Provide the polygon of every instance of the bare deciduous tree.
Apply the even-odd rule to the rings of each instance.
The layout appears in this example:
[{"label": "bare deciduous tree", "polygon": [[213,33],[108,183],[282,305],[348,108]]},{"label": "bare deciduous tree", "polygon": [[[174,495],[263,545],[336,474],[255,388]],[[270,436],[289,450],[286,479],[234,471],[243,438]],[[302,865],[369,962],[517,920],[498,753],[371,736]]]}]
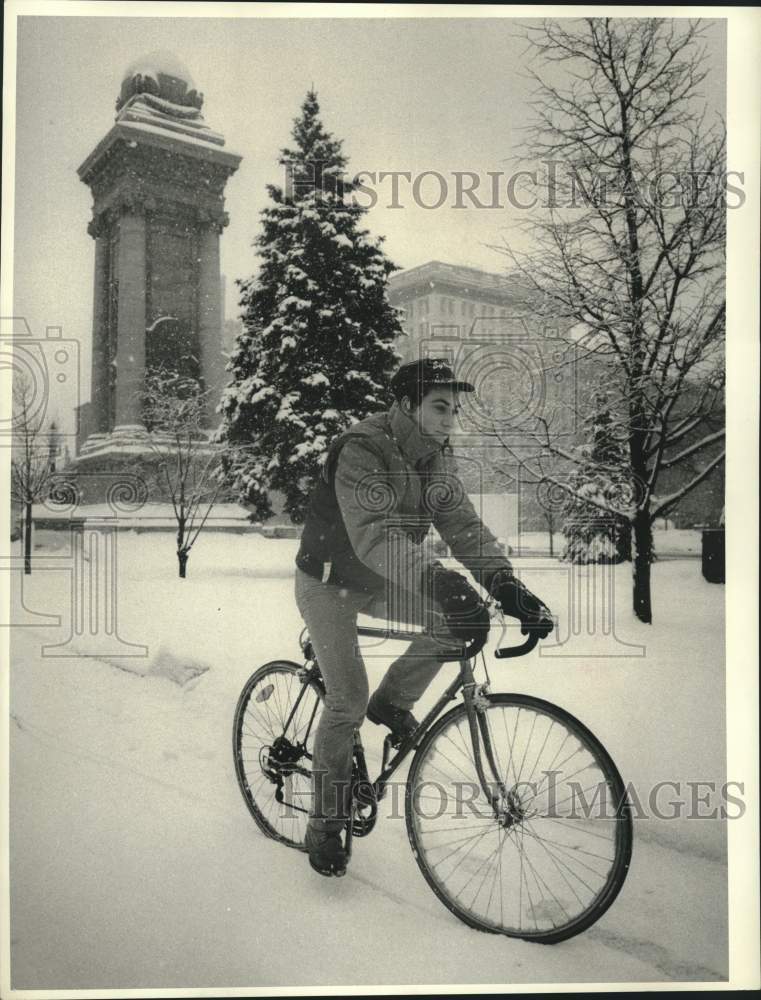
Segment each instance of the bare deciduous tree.
[{"label": "bare deciduous tree", "polygon": [[210,432],[203,427],[209,393],[195,379],[161,371],[146,375],[143,399],[143,412],[149,445],[155,459],[155,482],[161,493],[169,497],[177,524],[176,547],[180,577],[185,578],[190,552],[206,522],[223,488],[220,465],[220,449],[212,443]]},{"label": "bare deciduous tree", "polygon": [[[725,128],[720,120],[711,125],[699,99],[708,72],[701,43],[705,25],[670,19],[593,18],[582,21],[548,21],[526,30],[535,54],[535,119],[526,144],[531,161],[548,167],[547,212],[529,222],[534,250],[517,252],[510,243],[499,248],[554,315],[573,325],[581,354],[602,375],[614,401],[612,409],[626,442],[633,489],[629,506],[611,512],[630,516],[635,549],[633,600],[635,615],[644,622],[652,622],[650,575],[653,521],[669,512],[722,462],[725,305]],[[702,457],[700,469],[663,497],[657,494],[660,473]],[[535,437],[537,446],[571,463],[578,459],[541,426]]]},{"label": "bare deciduous tree", "polygon": [[13,390],[11,477],[11,500],[20,505],[23,513],[24,574],[32,574],[32,538],[33,526],[32,513],[33,505],[42,501],[48,496],[55,467],[58,434],[54,422],[46,429],[44,425],[44,408],[40,407],[35,387],[27,375],[18,374],[14,377]]}]

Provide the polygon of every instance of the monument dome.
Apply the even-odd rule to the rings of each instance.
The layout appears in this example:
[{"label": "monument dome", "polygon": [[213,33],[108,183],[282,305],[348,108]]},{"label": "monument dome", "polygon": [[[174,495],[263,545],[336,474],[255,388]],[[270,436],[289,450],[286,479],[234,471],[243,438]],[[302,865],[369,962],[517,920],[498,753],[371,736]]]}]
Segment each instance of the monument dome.
[{"label": "monument dome", "polygon": [[119,97],[116,106],[118,112],[134,95],[149,94],[175,105],[200,109],[203,103],[203,95],[198,93],[191,74],[179,58],[169,51],[156,50],[133,61],[127,68],[122,79]]}]

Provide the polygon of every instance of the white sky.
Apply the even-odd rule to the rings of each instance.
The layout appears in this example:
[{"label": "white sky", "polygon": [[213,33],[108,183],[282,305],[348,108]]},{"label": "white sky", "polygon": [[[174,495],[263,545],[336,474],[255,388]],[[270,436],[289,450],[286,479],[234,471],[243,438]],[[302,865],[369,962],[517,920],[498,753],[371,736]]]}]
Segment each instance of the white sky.
[{"label": "white sky", "polygon": [[[232,221],[222,237],[222,270],[227,279],[226,316],[238,315],[236,279],[256,269],[251,242],[259,228],[259,211],[267,202],[265,183],[281,181],[277,159],[279,148],[290,143],[291,124],[311,83],[317,90],[326,127],[343,140],[351,171],[440,171],[452,185],[445,205],[433,211],[415,207],[403,181],[401,209],[388,209],[390,181],[378,185],[379,203],[366,218],[372,233],[385,235],[388,255],[402,268],[437,259],[500,271],[504,260],[486,246],[514,227],[519,214],[513,209],[454,209],[453,170],[473,170],[487,181],[487,171],[510,171],[522,126],[527,122],[530,85],[523,76],[526,47],[512,19],[291,19],[23,17],[18,21],[14,313],[26,317],[35,337],[52,324],[82,344],[82,399],[89,398],[89,346],[91,333],[93,242],[86,232],[92,197],[75,170],[112,125],[123,71],[134,59],[156,49],[171,50],[185,63],[205,96],[204,113],[209,126],[225,135],[228,148],[244,156],[240,168],[227,185],[227,207]],[[704,94],[712,108],[723,110],[725,88],[724,21],[710,23],[709,75]],[[423,197],[434,199],[435,187],[423,187]]]}]

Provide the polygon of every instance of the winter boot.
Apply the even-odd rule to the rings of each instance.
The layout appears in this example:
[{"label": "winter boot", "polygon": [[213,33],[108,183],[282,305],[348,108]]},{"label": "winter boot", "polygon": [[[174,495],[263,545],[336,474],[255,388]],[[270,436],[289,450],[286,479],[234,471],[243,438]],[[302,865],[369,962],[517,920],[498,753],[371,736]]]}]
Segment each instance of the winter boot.
[{"label": "winter boot", "polygon": [[348,860],[342,837],[342,829],[326,829],[309,822],[306,829],[305,844],[308,852],[310,865],[316,871],[325,876],[343,876],[346,871]]},{"label": "winter boot", "polygon": [[386,701],[376,691],[370,698],[366,712],[367,718],[376,725],[383,725],[389,728],[395,741],[401,741],[417,729],[418,723],[411,711],[399,708]]}]

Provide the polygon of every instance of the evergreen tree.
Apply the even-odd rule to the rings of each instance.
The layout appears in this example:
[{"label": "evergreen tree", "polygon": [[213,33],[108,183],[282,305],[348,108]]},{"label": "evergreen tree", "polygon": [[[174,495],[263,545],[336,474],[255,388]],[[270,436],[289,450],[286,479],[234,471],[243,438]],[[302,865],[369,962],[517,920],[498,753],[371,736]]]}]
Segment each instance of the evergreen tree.
[{"label": "evergreen tree", "polygon": [[596,398],[595,410],[589,421],[591,442],[581,448],[581,462],[569,480],[568,502],[563,525],[566,544],[561,559],[575,563],[617,563],[631,560],[631,522],[628,513],[633,501],[632,479],[626,454],[626,444],[615,434],[615,427],[606,392],[598,392]]},{"label": "evergreen tree", "polygon": [[[254,517],[265,519],[273,514],[269,494],[273,489],[284,493],[286,513],[299,522],[331,439],[354,422],[388,406],[387,381],[399,358],[393,343],[401,331],[397,313],[387,300],[387,280],[395,268],[382,251],[383,238],[373,238],[360,224],[366,210],[351,197],[356,185],[345,176],[347,161],[341,150],[342,142],[326,132],[320,120],[316,93],[309,91],[293,128],[294,149],[282,149],[279,162],[286,170],[286,187],[267,185],[271,203],[262,211],[262,229],[255,241],[261,260],[258,275],[240,282],[244,328],[238,337],[227,368],[233,375],[219,408],[224,418],[219,438],[231,446],[225,467],[242,501],[252,504]],[[231,449],[246,445],[245,458]]]}]

